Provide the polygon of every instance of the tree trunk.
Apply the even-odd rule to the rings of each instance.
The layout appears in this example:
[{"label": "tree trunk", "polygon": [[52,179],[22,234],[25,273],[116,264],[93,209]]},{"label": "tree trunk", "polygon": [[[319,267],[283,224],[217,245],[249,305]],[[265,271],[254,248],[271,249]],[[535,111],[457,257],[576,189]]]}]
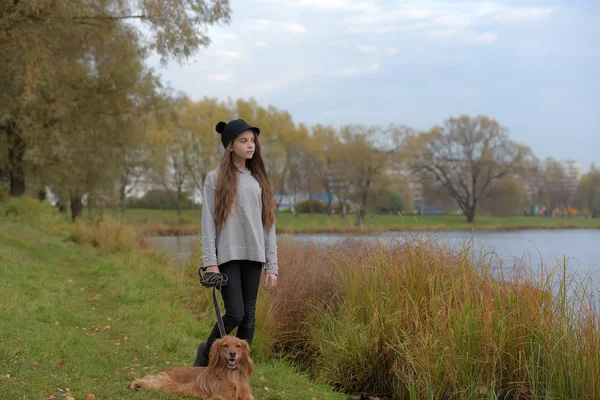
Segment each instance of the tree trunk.
[{"label": "tree trunk", "polygon": [[81,218],[83,209],[82,201],[80,196],[76,195],[72,195],[70,201],[70,203],[72,218],[73,223],[77,218]]},{"label": "tree trunk", "polygon": [[331,216],[333,212],[333,207],[332,203],[333,203],[332,193],[329,191],[327,191],[328,199],[328,216]]},{"label": "tree trunk", "polygon": [[178,186],[177,191],[176,202],[177,215],[180,216],[181,214],[181,193],[182,191],[180,186]]},{"label": "tree trunk", "polygon": [[470,206],[467,211],[466,213],[467,223],[473,223],[475,220],[475,206]]},{"label": "tree trunk", "polygon": [[119,206],[122,214],[125,210],[126,190],[127,183],[127,179],[123,175],[121,178],[119,189]]},{"label": "tree trunk", "polygon": [[9,164],[10,196],[15,197],[21,197],[25,192],[25,163],[24,158],[26,146],[24,141],[13,120],[10,120],[4,128],[7,134],[8,154]]}]

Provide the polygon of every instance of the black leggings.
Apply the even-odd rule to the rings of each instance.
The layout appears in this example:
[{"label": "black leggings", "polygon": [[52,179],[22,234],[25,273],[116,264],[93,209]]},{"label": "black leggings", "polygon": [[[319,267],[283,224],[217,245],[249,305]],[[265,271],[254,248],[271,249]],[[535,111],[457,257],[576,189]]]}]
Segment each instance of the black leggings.
[{"label": "black leggings", "polygon": [[[262,269],[262,263],[253,261],[243,260],[233,260],[219,266],[219,271],[228,277],[228,283],[220,289],[225,309],[225,313],[222,317],[226,333],[228,335],[238,326],[237,337],[241,339],[246,339],[251,346],[254,335],[255,325],[255,313],[257,297]],[[220,337],[220,332],[216,323],[207,341],[207,349],[209,349],[213,342]]]}]

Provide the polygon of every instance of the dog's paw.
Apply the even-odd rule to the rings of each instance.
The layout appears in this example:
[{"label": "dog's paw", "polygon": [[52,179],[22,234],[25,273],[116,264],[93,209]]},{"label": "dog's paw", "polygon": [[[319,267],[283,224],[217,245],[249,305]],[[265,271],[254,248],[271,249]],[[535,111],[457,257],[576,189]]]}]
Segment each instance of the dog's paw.
[{"label": "dog's paw", "polygon": [[130,386],[130,387],[133,391],[137,391],[142,388],[142,386],[138,381],[134,381]]}]

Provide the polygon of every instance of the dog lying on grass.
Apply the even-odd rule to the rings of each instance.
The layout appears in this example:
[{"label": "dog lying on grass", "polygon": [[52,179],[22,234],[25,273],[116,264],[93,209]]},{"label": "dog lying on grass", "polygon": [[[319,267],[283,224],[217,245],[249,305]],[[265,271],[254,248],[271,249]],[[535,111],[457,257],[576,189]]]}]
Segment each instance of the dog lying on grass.
[{"label": "dog lying on grass", "polygon": [[177,393],[206,400],[254,400],[249,383],[249,377],[252,373],[253,363],[250,357],[250,347],[246,341],[230,336],[225,336],[224,338],[218,339],[212,344],[210,351],[209,365],[205,367],[175,367],[163,372],[153,375],[147,375],[140,379],[135,380],[130,386],[135,392],[141,388],[160,391]]}]

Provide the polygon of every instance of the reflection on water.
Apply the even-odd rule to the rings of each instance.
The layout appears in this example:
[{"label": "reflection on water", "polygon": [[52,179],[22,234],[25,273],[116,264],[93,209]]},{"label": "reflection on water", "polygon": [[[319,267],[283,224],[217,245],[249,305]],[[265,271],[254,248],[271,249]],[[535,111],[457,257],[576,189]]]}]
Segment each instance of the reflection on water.
[{"label": "reflection on water", "polygon": [[[452,249],[458,251],[469,250],[469,255],[476,260],[492,260],[495,266],[501,265],[505,272],[520,263],[537,271],[543,266],[547,270],[560,264],[560,274],[565,263],[567,275],[575,281],[580,281],[584,278],[590,277],[595,286],[600,286],[600,230],[589,229],[579,229],[575,230],[532,230],[501,232],[424,232],[398,233],[392,232],[375,235],[352,236],[358,240],[388,245],[409,240],[429,240],[448,245]],[[190,256],[194,247],[199,244],[198,236],[184,236],[180,237],[148,237],[149,243],[173,252],[178,262],[185,262]],[[297,234],[280,236],[278,240],[290,240],[300,242],[315,242],[325,246],[336,244],[346,240],[349,236],[326,234]]]}]

